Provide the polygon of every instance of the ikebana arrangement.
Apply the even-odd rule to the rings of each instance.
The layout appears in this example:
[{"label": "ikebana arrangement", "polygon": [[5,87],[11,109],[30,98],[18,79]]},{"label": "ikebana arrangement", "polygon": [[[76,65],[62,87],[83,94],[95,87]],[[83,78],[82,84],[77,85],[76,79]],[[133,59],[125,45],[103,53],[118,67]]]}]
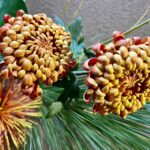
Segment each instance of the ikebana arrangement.
[{"label": "ikebana arrangement", "polygon": [[133,148],[141,149],[145,149],[149,147],[150,125],[149,112],[150,114],[150,107],[148,103],[150,99],[150,37],[132,37],[126,38],[122,32],[118,31],[113,31],[113,41],[106,43],[98,43],[94,45],[89,50],[85,47],[83,39],[78,31],[81,26],[80,17],[68,27],[58,18],[56,18],[56,23],[44,13],[31,15],[26,13],[22,10],[18,10],[15,17],[6,14],[4,17],[4,23],[0,30],[0,52],[1,56],[0,69],[0,150],[29,149],[33,150],[50,149],[117,149],[129,149]]}]

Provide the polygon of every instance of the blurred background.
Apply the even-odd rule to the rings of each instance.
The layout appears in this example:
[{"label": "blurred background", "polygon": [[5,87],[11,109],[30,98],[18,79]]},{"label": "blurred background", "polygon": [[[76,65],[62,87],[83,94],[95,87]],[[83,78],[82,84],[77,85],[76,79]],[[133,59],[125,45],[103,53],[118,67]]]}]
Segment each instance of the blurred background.
[{"label": "blurred background", "polygon": [[[148,10],[150,6],[150,0],[26,0],[26,2],[29,13],[33,13],[32,14],[40,12],[46,13],[48,16],[52,17],[56,15],[61,18],[64,22],[69,23],[70,21],[78,16],[81,16],[83,21],[84,28],[83,29],[83,33],[85,37],[89,41],[93,43],[94,42],[101,41],[107,38],[112,36],[112,32],[115,30],[125,31],[132,27],[139,19],[143,14],[144,20],[150,17],[150,9],[148,12]],[[150,23],[139,30],[135,32],[134,31],[134,35],[143,36],[150,35]]]}]

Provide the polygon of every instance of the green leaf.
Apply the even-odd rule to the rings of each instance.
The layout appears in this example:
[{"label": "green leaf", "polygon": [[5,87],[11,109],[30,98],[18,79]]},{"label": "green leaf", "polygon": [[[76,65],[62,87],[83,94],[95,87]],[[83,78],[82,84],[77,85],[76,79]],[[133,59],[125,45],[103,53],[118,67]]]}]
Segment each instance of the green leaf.
[{"label": "green leaf", "polygon": [[23,9],[26,13],[27,11],[27,7],[26,9],[25,1],[21,0],[12,0],[14,1],[8,0],[0,0],[0,26],[2,26],[4,22],[3,23],[3,18],[5,14],[8,14],[12,16],[16,16],[16,12],[20,9]]},{"label": "green leaf", "polygon": [[57,114],[62,110],[63,106],[64,105],[60,102],[56,102],[52,103],[48,109],[48,115],[47,113],[46,118],[52,117]]},{"label": "green leaf", "polygon": [[57,16],[55,16],[54,21],[55,19],[56,23],[64,27],[66,27],[64,28],[68,31],[69,30],[67,26],[62,20],[63,19],[61,19]]},{"label": "green leaf", "polygon": [[84,48],[84,53],[86,57],[90,58],[95,57],[95,54],[91,51],[93,50],[89,49]]},{"label": "green leaf", "polygon": [[77,17],[76,19],[72,21],[68,27],[71,34],[73,40],[77,41],[77,40],[79,37],[81,33],[83,26],[82,25],[82,21],[81,17]]},{"label": "green leaf", "polygon": [[75,58],[79,57],[84,47],[84,43],[77,44],[79,43],[78,42],[74,40],[73,39],[70,45],[70,48],[73,52],[74,56],[73,54],[74,58]]},{"label": "green leaf", "polygon": [[60,83],[64,86],[64,90],[58,98],[57,101],[61,101],[63,103],[68,104],[68,102],[69,102],[73,99],[77,99],[79,96],[80,90],[77,82],[77,78],[76,78],[75,74],[74,74],[70,72],[64,81],[66,81],[62,83],[64,84]]},{"label": "green leaf", "polygon": [[78,41],[78,44],[84,43],[84,37],[82,35]]},{"label": "green leaf", "polygon": [[64,88],[60,87],[59,88],[55,86],[47,86],[42,83],[40,83],[40,87],[41,87],[43,91],[42,98],[44,105],[48,108],[53,102],[57,101],[58,97],[60,96],[60,93],[62,93],[63,89]]}]

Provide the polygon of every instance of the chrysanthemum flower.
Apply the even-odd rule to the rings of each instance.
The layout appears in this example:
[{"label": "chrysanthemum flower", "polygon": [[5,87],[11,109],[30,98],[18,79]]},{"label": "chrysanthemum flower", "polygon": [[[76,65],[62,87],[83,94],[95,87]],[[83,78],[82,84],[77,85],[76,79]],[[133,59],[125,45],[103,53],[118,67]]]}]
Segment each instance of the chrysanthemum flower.
[{"label": "chrysanthemum flower", "polygon": [[90,102],[91,97],[93,97],[94,103],[93,111],[101,114],[102,115],[107,115],[110,113],[114,113],[123,117],[124,118],[129,114],[135,112],[141,108],[142,108],[145,103],[150,100],[150,41],[150,37],[146,37],[142,39],[139,37],[127,38],[126,40],[121,32],[114,32],[114,39],[113,43],[108,43],[110,44],[104,45],[99,43],[94,46],[93,49],[96,54],[96,57],[90,59],[85,62],[83,66],[89,73],[86,79],[86,84],[88,87],[84,95],[85,102]]},{"label": "chrysanthemum flower", "polygon": [[31,99],[30,96],[24,94],[21,89],[21,82],[18,81],[20,80],[10,79],[4,80],[0,77],[0,150],[11,150],[13,146],[14,145],[17,149],[21,147],[21,145],[25,142],[25,138],[28,133],[29,130],[34,122],[32,119],[34,117],[40,117],[41,115],[40,111],[39,110],[41,103],[40,96],[35,99]]},{"label": "chrysanthemum flower", "polygon": [[5,64],[9,72],[9,76],[12,76],[23,80],[22,81],[23,85],[29,87],[33,85],[33,83],[39,80],[46,84],[51,84],[55,82],[60,78],[64,76],[68,71],[74,67],[75,62],[72,58],[72,52],[68,49],[71,41],[71,37],[69,32],[66,32],[64,28],[54,23],[53,23],[52,19],[47,17],[46,14],[34,14],[36,15],[25,14],[21,9],[17,13],[16,17],[12,17],[8,15],[4,16],[5,23],[0,29],[0,52],[4,57]]},{"label": "chrysanthemum flower", "polygon": [[[23,89],[21,90],[24,94],[28,95],[33,99],[37,97],[41,96],[42,92],[43,92],[41,88],[40,87],[37,82],[34,82],[32,86],[30,87],[21,88]],[[8,78],[9,76],[9,70],[6,68],[5,63],[6,62],[2,61],[0,63],[0,77],[4,80]],[[18,81],[22,83],[21,80],[21,79]]]}]

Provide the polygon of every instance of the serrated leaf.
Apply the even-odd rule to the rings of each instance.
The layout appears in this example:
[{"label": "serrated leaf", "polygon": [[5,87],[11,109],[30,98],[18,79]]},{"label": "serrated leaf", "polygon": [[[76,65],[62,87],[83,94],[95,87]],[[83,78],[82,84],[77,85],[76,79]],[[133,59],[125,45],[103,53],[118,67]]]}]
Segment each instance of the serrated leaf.
[{"label": "serrated leaf", "polygon": [[77,41],[77,40],[79,37],[81,33],[83,26],[82,25],[82,21],[81,17],[77,17],[76,19],[72,21],[68,27],[72,37],[72,39]]},{"label": "serrated leaf", "polygon": [[82,35],[78,41],[78,44],[84,43],[84,37]]},{"label": "serrated leaf", "polygon": [[54,21],[55,19],[56,23],[64,27],[66,30],[67,32],[69,30],[67,26],[62,20],[62,19],[57,16],[55,16]]},{"label": "serrated leaf", "polygon": [[73,54],[74,58],[78,58],[76,57],[80,56],[81,53],[84,48],[84,43],[78,43],[77,41],[73,40],[72,41],[70,45],[70,49],[72,50],[74,55]]},{"label": "serrated leaf", "polygon": [[27,11],[27,10],[26,6],[25,1],[21,0],[12,0],[14,1],[8,0],[0,0],[0,26],[3,25],[4,21],[3,23],[3,18],[5,14],[8,14],[12,16],[15,16],[17,11],[20,9],[23,9],[26,13]]}]

